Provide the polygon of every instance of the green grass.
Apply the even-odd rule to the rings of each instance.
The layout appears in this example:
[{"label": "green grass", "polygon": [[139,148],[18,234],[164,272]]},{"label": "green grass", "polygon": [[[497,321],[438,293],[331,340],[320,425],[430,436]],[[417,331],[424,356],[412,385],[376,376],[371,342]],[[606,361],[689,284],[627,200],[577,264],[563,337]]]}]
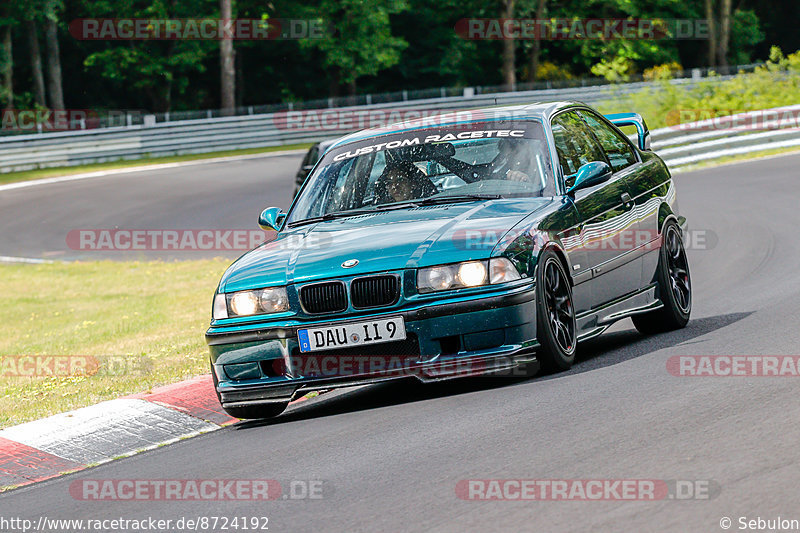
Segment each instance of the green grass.
[{"label": "green grass", "polygon": [[[85,262],[36,265],[0,265],[0,289],[6,298],[0,310],[0,385],[0,427],[5,427],[170,383],[208,372],[208,354],[203,335],[209,321],[213,291],[229,260],[216,259],[174,262]],[[7,356],[56,356],[95,356],[99,362],[112,355],[113,367],[104,367],[95,374],[24,377],[7,375],[19,360]],[[129,369],[120,373],[119,366]]]},{"label": "green grass", "polygon": [[220,157],[266,153],[278,151],[298,149],[306,149],[310,147],[310,143],[297,144],[247,149],[161,157],[144,158],[132,160],[121,160],[110,162],[76,166],[38,169],[0,174],[0,184],[77,174],[89,172],[114,170],[149,165],[200,160]]}]

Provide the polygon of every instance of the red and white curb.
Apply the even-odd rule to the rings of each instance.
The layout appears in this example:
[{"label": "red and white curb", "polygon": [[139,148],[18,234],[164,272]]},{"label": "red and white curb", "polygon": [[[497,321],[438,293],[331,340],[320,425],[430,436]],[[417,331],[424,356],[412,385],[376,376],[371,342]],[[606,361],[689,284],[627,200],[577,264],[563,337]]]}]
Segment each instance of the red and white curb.
[{"label": "red and white curb", "polygon": [[190,380],[154,389],[148,393],[142,393],[51,416],[43,419],[0,430],[0,490],[26,485],[130,455],[204,433],[217,430],[238,420],[224,413],[218,402],[210,375],[205,375]]}]

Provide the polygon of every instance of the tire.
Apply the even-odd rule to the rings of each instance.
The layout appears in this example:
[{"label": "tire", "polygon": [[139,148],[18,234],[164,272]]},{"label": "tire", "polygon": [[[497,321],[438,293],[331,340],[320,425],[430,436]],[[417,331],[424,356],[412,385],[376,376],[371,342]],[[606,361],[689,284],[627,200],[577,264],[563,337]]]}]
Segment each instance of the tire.
[{"label": "tire", "polygon": [[577,344],[577,329],[571,284],[563,265],[556,253],[551,250],[544,250],[537,266],[537,296],[536,300],[537,322],[537,339],[541,346],[537,353],[537,357],[543,370],[553,372],[568,370],[573,365]]},{"label": "tire", "polygon": [[691,280],[688,261],[684,247],[680,229],[675,221],[671,220],[665,224],[662,234],[663,238],[659,253],[659,261],[657,269],[657,297],[663,302],[663,307],[653,311],[631,317],[637,330],[644,334],[650,334],[671,331],[685,327],[689,320],[692,302]]},{"label": "tire", "polygon": [[288,405],[288,402],[241,407],[229,408],[223,408],[230,416],[241,419],[263,419],[276,417],[284,411]]},{"label": "tire", "polygon": [[[226,413],[235,418],[244,419],[262,419],[275,417],[281,414],[288,405],[288,401],[279,403],[251,406],[243,407],[227,408],[223,407]],[[211,368],[212,378],[215,392],[220,403],[222,405],[221,397],[217,390],[218,380],[212,363]]]}]

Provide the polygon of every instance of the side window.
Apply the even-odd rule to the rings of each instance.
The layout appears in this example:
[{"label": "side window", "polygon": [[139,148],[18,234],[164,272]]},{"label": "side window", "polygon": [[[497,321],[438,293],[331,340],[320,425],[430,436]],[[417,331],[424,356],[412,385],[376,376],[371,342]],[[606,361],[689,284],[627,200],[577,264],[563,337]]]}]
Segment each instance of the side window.
[{"label": "side window", "polygon": [[616,171],[623,169],[631,165],[637,161],[636,155],[627,140],[620,134],[593,113],[584,111],[580,111],[580,115],[591,129],[594,133],[607,155],[613,170]]},{"label": "side window", "polygon": [[581,119],[575,111],[559,114],[552,122],[552,129],[559,161],[561,165],[567,187],[573,186],[575,174],[581,166],[587,163],[597,161],[606,161],[603,151],[595,140],[586,124]]},{"label": "side window", "polygon": [[313,166],[317,161],[319,157],[319,145],[315,144],[307,153],[302,163],[302,167],[309,166]]}]

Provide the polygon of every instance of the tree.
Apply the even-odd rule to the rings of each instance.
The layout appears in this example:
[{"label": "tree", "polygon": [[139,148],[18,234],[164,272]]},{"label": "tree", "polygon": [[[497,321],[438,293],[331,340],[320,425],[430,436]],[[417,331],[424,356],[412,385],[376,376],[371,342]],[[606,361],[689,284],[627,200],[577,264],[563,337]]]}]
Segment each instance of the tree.
[{"label": "tree", "polygon": [[753,59],[753,53],[757,45],[765,40],[765,35],[761,27],[761,22],[755,12],[751,10],[736,9],[732,15],[731,22],[730,52],[728,55],[729,62],[734,65],[738,65],[751,63]]},{"label": "tree", "polygon": [[[531,49],[529,65],[529,71],[528,80],[532,81],[536,79],[539,68],[540,55],[541,51],[541,36],[538,32],[534,37]],[[546,5],[546,0],[538,0],[534,18],[538,21],[541,21],[544,17]]]},{"label": "tree", "polygon": [[35,20],[32,19],[25,22],[28,43],[35,98],[36,103],[42,107],[46,107],[45,88],[41,55],[38,38],[38,32]]},{"label": "tree", "polygon": [[59,13],[62,7],[60,0],[52,0],[48,2],[45,18],[45,40],[47,55],[47,74],[49,98],[51,108],[60,110],[65,108],[62,85],[62,78],[60,54],[60,48],[58,38],[58,27]]},{"label": "tree", "polygon": [[717,59],[717,39],[716,24],[714,14],[714,0],[704,0],[705,14],[708,25],[708,29],[709,33],[708,38],[708,66],[712,66],[716,65]]},{"label": "tree", "polygon": [[731,38],[731,30],[732,0],[720,0],[717,6],[715,0],[704,0],[705,15],[709,25],[708,48],[709,57],[708,61],[710,66],[728,66],[729,45]]},{"label": "tree", "polygon": [[[515,61],[515,49],[516,43],[515,39],[510,38],[506,36],[503,41],[502,62],[502,72],[503,84],[512,91],[516,84]],[[500,0],[502,8],[502,19],[513,19],[515,15],[515,0]]]},{"label": "tree", "polygon": [[4,26],[3,35],[3,84],[6,102],[6,108],[13,109],[14,105],[13,69],[12,36],[12,27],[10,23]]},{"label": "tree", "polygon": [[[220,42],[221,93],[221,106],[224,114],[228,115],[233,114],[235,107],[235,81],[234,50],[232,37],[226,32]],[[221,20],[228,21],[232,19],[232,0],[220,0]]]},{"label": "tree", "polygon": [[[205,75],[216,58],[214,51],[219,49],[219,44],[210,40],[116,40],[105,42],[87,42],[88,54],[84,60],[85,74],[89,77],[96,76],[102,79],[116,91],[122,92],[124,96],[120,105],[132,106],[133,101],[153,112],[166,112],[177,108],[219,107],[220,98],[205,98],[206,86],[214,84],[207,78],[200,79],[200,83],[192,83],[191,75]],[[197,17],[198,13],[216,13],[219,5],[218,0],[183,0],[179,2],[120,0],[101,2],[94,0],[84,0],[84,11],[98,18],[116,18],[121,17],[165,20]],[[215,79],[218,71],[215,67],[212,71]]]},{"label": "tree", "polygon": [[719,40],[717,48],[718,56],[718,64],[722,66],[728,66],[728,51],[730,39],[731,16],[732,6],[732,0],[722,0],[721,4],[720,23]]},{"label": "tree", "polygon": [[[321,0],[319,5],[308,9],[307,13],[334,30],[321,38],[309,38],[301,41],[301,46],[318,49],[324,55],[323,64],[336,86],[345,85],[351,95],[356,93],[357,80],[364,76],[374,76],[380,71],[399,63],[402,50],[409,46],[406,41],[392,35],[389,16],[407,9],[407,5],[404,0]],[[330,94],[335,96],[335,87],[331,87]]]}]

